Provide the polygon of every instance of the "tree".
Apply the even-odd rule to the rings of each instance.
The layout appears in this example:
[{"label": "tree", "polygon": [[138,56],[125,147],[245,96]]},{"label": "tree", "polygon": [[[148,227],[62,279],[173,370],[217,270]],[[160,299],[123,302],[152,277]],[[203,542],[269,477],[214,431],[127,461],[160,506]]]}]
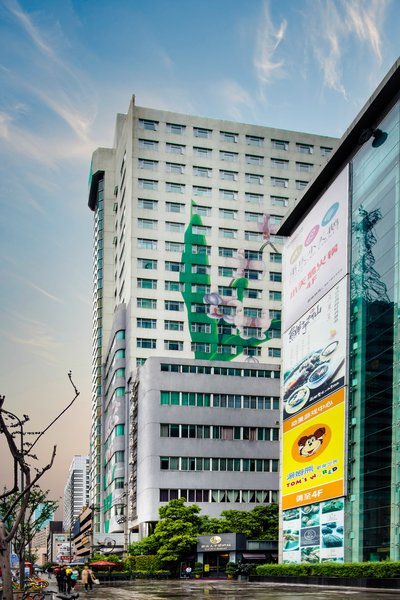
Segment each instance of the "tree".
[{"label": "tree", "polygon": [[[25,517],[20,523],[16,531],[14,538],[14,546],[18,556],[24,554],[31,562],[35,562],[34,554],[32,552],[32,542],[36,534],[41,530],[43,526],[53,515],[58,506],[57,502],[48,499],[49,490],[44,491],[37,485],[32,487],[26,511]],[[0,498],[0,514],[4,514],[9,513],[8,524],[9,528],[13,523],[17,515],[19,505],[16,499],[18,491],[4,498]],[[10,507],[15,507],[9,512]],[[28,549],[28,555],[25,553]]]},{"label": "tree", "polygon": [[[9,505],[5,512],[0,514],[0,567],[2,571],[3,585],[3,600],[13,600],[12,584],[10,562],[10,543],[15,539],[19,526],[24,523],[31,495],[41,477],[52,467],[56,454],[56,446],[54,446],[49,461],[44,467],[38,468],[31,465],[32,460],[37,460],[37,456],[32,452],[39,440],[60,417],[68,410],[79,396],[79,392],[72,380],[71,372],[67,375],[74,391],[74,397],[66,407],[40,432],[29,432],[32,436],[33,441],[23,442],[24,434],[23,427],[29,419],[28,415],[23,415],[23,420],[4,408],[5,396],[0,396],[0,435],[4,435],[6,444],[13,463],[13,474],[12,483],[9,489],[4,489],[0,496],[0,502],[10,498]],[[20,569],[22,582],[23,581],[24,569]],[[20,444],[16,444],[16,438],[19,434]]]},{"label": "tree", "polygon": [[242,533],[251,539],[278,539],[278,524],[279,512],[277,504],[268,504],[266,505],[259,505],[250,511],[234,510],[226,510],[221,513],[221,518],[217,518],[201,517],[201,531],[208,534],[233,533]]},{"label": "tree", "polygon": [[195,504],[189,506],[185,506],[186,499],[181,498],[176,500],[172,500],[167,504],[159,509],[160,520],[157,524],[153,534],[154,538],[158,545],[157,554],[163,562],[176,562],[196,544],[201,521],[199,514],[201,510],[199,506]]}]

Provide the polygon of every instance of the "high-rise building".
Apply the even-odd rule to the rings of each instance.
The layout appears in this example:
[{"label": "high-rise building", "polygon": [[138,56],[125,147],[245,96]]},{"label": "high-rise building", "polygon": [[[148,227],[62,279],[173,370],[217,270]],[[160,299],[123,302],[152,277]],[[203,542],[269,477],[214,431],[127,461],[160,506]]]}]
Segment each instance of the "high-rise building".
[{"label": "high-rise building", "polygon": [[64,531],[70,531],[76,519],[78,519],[80,513],[83,506],[88,506],[89,502],[89,456],[75,455],[71,463],[67,480],[64,489],[64,496],[63,500],[64,506],[64,513],[63,517]]},{"label": "high-rise building", "polygon": [[281,220],[337,145],[333,138],[161,111],[137,106],[133,97],[127,114],[117,116],[114,148],[99,148],[93,153],[88,204],[94,214],[93,391],[91,442],[91,503],[96,507],[94,531],[122,532],[128,528],[144,536],[156,519],[159,504],[179,496],[199,503],[204,512],[215,516],[227,508],[251,508],[256,503],[275,501],[278,488],[278,456],[281,287],[281,239],[274,234]]},{"label": "high-rise building", "polygon": [[283,540],[280,556],[284,562],[359,561],[399,560],[400,484],[399,322],[400,146],[400,64],[398,60],[347,130],[327,165],[318,175],[281,226],[280,233],[289,237],[285,246],[283,320],[283,415],[282,502]]}]

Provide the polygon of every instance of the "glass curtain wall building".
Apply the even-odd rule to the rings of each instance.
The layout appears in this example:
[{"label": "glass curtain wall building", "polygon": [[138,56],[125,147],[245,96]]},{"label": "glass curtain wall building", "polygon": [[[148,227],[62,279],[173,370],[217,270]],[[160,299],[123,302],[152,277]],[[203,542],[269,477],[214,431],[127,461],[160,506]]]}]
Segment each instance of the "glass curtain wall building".
[{"label": "glass curtain wall building", "polygon": [[[399,355],[399,308],[400,284],[399,280],[400,236],[400,61],[391,70],[343,137],[336,152],[283,224],[279,233],[294,236],[301,226],[305,213],[313,216],[337,177],[345,168],[348,191],[347,263],[342,285],[346,291],[347,346],[345,360],[345,423],[343,485],[344,495],[333,494],[312,505],[321,518],[314,528],[313,556],[321,560],[369,561],[400,558],[400,512]],[[287,545],[287,510],[282,512],[282,529],[281,559],[290,562],[307,562],[309,553],[305,552],[307,534],[311,529],[302,516],[309,506],[298,498],[289,509],[299,511],[299,545],[297,553],[289,552]],[[344,506],[343,521],[328,532],[323,516],[326,503],[331,507]],[[283,460],[291,464],[290,448],[284,435]],[[323,462],[329,443],[313,464],[316,468]],[[330,526],[340,519],[339,511],[329,513]],[[302,415],[313,406],[309,399],[296,414]],[[290,351],[289,343],[283,342],[283,358]],[[310,378],[302,386],[309,386]]]}]

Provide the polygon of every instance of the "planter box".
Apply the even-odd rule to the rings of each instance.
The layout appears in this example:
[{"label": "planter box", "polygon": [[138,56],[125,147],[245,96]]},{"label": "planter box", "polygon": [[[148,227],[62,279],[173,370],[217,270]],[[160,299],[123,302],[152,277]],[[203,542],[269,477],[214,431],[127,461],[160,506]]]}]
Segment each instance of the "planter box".
[{"label": "planter box", "polygon": [[273,577],[265,576],[249,575],[249,581],[254,582],[268,582],[286,584],[284,583],[323,586],[353,587],[366,588],[397,589],[400,589],[400,578],[364,578],[336,577],[296,576]]}]

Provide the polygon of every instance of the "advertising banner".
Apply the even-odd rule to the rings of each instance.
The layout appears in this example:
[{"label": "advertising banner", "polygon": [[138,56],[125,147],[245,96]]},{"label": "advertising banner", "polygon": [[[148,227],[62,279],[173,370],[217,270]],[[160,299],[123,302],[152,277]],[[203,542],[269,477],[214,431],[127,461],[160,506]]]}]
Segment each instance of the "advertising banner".
[{"label": "advertising banner", "polygon": [[308,504],[299,508],[283,511],[283,563],[297,563],[344,562],[344,498],[338,498],[323,502]]},{"label": "advertising banner", "polygon": [[282,392],[283,400],[283,420],[291,418],[340,388],[344,386],[345,370],[345,361],[347,346],[346,326],[347,320],[346,310],[347,304],[347,278],[344,278],[297,321],[283,334],[283,388]]},{"label": "advertising banner", "polygon": [[288,329],[297,319],[314,305],[331,288],[341,279],[345,276],[348,270],[348,251],[347,247],[348,233],[348,167],[346,167],[335,180],[287,241],[285,248],[285,258],[283,266],[283,279],[285,286],[283,320],[284,318],[284,330]]}]

